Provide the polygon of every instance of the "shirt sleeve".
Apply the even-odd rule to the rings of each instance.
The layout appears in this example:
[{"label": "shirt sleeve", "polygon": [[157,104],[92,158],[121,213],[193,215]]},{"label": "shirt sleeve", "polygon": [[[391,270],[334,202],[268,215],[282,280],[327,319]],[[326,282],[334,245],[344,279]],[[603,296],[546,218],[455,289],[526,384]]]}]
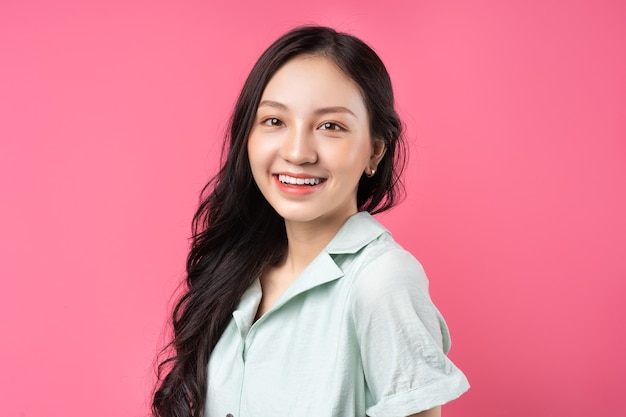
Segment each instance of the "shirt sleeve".
[{"label": "shirt sleeve", "polygon": [[394,248],[373,259],[363,267],[354,282],[351,293],[351,313],[358,342],[368,391],[367,415],[371,417],[407,416],[441,405],[458,397],[470,387],[465,375],[445,356],[450,347],[449,333],[445,322],[431,300],[428,291],[428,282],[422,267],[412,255],[400,248]]}]

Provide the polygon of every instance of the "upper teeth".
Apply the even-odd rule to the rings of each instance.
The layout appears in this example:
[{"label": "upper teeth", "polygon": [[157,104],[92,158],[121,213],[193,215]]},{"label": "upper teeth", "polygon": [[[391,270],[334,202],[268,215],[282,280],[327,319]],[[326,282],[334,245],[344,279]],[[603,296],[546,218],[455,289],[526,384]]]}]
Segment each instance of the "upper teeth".
[{"label": "upper teeth", "polygon": [[297,185],[301,185],[305,184],[310,185],[316,185],[321,182],[321,178],[299,178],[291,177],[287,175],[280,174],[278,177],[279,181],[285,184]]}]

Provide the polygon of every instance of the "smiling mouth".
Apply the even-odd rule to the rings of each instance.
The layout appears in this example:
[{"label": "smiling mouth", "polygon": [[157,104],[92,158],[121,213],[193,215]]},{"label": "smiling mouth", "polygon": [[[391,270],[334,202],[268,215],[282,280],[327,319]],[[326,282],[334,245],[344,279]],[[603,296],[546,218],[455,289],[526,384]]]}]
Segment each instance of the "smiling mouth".
[{"label": "smiling mouth", "polygon": [[303,185],[314,186],[320,184],[326,180],[322,178],[313,178],[315,177],[307,178],[297,178],[282,174],[277,175],[278,179],[282,184],[289,185]]}]

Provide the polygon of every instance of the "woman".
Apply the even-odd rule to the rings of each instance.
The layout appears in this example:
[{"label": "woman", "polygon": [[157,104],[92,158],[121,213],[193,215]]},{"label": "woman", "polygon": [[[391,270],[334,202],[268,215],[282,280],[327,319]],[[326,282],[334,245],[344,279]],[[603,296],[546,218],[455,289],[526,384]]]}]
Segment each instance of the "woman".
[{"label": "woman", "polygon": [[377,55],[360,40],[324,27],[302,27],[285,34],[266,50],[255,65],[245,83],[232,116],[226,160],[218,175],[207,184],[202,202],[194,218],[193,242],[187,263],[187,290],[173,311],[174,355],[159,365],[161,380],[153,399],[154,416],[256,416],[439,416],[440,405],[457,397],[469,387],[464,376],[445,356],[450,344],[446,325],[429,298],[425,274],[417,261],[394,242],[387,231],[369,214],[383,211],[394,205],[401,168],[401,124],[393,106],[393,95],[389,75]]}]

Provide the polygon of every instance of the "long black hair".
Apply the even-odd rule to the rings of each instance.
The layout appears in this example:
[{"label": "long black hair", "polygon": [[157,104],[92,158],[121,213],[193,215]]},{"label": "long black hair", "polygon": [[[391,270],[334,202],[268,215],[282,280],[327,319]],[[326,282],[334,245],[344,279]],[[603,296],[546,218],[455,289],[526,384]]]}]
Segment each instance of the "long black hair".
[{"label": "long black hair", "polygon": [[229,133],[225,140],[225,160],[220,171],[203,189],[200,204],[192,223],[192,244],[187,260],[186,290],[175,306],[172,316],[174,338],[164,351],[171,354],[158,366],[158,381],[153,397],[152,410],[154,417],[203,417],[207,390],[207,368],[210,354],[224,331],[241,296],[266,267],[277,263],[285,253],[287,244],[284,222],[264,198],[255,183],[250,168],[246,144],[256,116],[258,105],[265,87],[277,70],[294,57],[302,55],[317,55],[329,59],[359,86],[369,115],[371,138],[385,142],[386,150],[374,177],[361,176],[357,192],[357,208],[374,213],[383,211],[394,205],[401,191],[400,176],[404,163],[404,153],[401,122],[394,108],[394,100],[390,78],[381,60],[372,49],[356,37],[324,27],[307,26],[294,29],[275,41],[261,56],[252,69],[242,89],[229,124]]}]

